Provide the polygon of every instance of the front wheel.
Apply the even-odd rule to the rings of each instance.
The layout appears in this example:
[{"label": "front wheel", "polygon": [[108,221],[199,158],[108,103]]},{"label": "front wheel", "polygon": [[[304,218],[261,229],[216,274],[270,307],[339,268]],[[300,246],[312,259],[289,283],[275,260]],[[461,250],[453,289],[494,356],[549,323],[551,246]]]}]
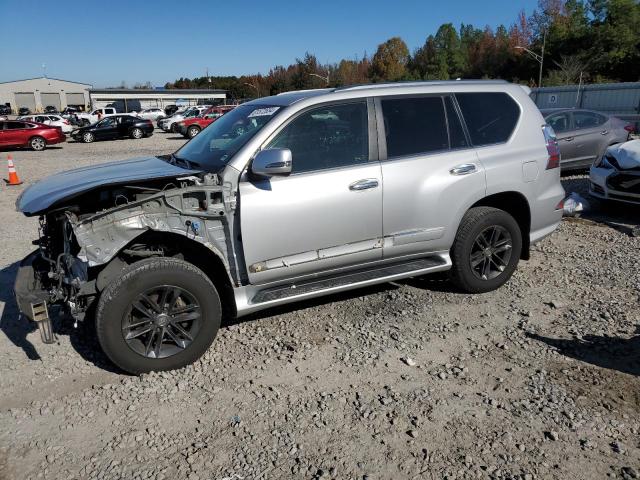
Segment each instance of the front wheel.
[{"label": "front wheel", "polygon": [[126,269],[122,276],[113,282],[101,293],[96,312],[96,330],[101,347],[109,358],[120,368],[130,373],[137,374],[153,371],[173,370],[191,364],[204,354],[215,338],[221,322],[221,303],[215,287],[202,271],[188,262],[170,258],[152,258],[137,262]]},{"label": "front wheel", "polygon": [[516,268],[520,257],[522,246],[522,235],[519,225],[511,215],[500,209],[489,207],[476,207],[471,209],[464,215],[457,232],[455,240],[450,252],[453,264],[450,274],[450,278],[455,285],[462,290],[469,293],[482,293],[495,290],[509,280]]},{"label": "front wheel", "polygon": [[144,132],[139,128],[134,128],[131,132],[131,137],[134,139],[139,139],[143,137],[144,136]]},{"label": "front wheel", "polygon": [[93,133],[91,132],[86,132],[82,134],[82,139],[84,143],[92,143],[95,139],[95,137]]}]

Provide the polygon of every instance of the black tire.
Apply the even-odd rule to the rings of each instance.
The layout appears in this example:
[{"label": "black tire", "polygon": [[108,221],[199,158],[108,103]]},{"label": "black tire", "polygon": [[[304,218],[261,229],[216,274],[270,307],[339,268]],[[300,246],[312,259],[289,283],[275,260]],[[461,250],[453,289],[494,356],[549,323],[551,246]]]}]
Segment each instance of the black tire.
[{"label": "black tire", "polygon": [[188,130],[187,131],[187,137],[190,138],[194,138],[200,132],[200,128],[196,126],[190,126]]},{"label": "black tire", "polygon": [[92,143],[95,139],[95,135],[91,132],[84,132],[81,137],[83,142],[86,143]]},{"label": "black tire", "polygon": [[142,130],[142,129],[135,127],[137,128],[133,128],[130,133],[131,138],[136,139],[140,139],[144,137],[144,133]]},{"label": "black tire", "polygon": [[47,144],[45,139],[43,137],[39,136],[33,136],[29,141],[29,146],[32,150],[37,151],[41,151],[45,150]]},{"label": "black tire", "polygon": [[[505,211],[490,207],[475,207],[466,212],[459,226],[454,243],[450,252],[453,265],[449,273],[450,280],[460,289],[469,293],[482,293],[495,290],[509,280],[516,268],[519,260],[522,248],[522,234],[519,226],[515,219]],[[480,235],[487,235],[487,232],[495,236],[499,244],[503,241],[507,242],[495,248],[496,255],[492,254],[492,247],[480,248],[482,243]],[[484,262],[473,268],[472,262],[479,261]],[[503,258],[496,258],[497,255],[503,255]],[[485,270],[487,263],[489,271]],[[509,243],[511,248],[506,248]]]},{"label": "black tire", "polygon": [[[177,369],[192,363],[202,356],[214,340],[220,326],[222,309],[218,293],[209,278],[199,269],[188,262],[171,258],[150,258],[135,263],[128,267],[120,277],[107,286],[100,296],[96,311],[96,331],[99,342],[103,350],[113,363],[125,371],[134,374]],[[132,305],[140,296],[156,288],[162,288],[168,284],[171,288],[185,292],[196,301],[198,314],[198,329],[194,334],[192,341],[185,347],[178,347],[172,344],[170,336],[164,336],[165,329],[170,330],[166,323],[162,327],[158,327],[158,320],[148,320],[150,328],[162,328],[161,338],[167,339],[160,342],[160,348],[167,346],[179,351],[163,358],[153,358],[135,350],[136,346],[131,340],[125,340],[125,331],[134,312],[142,312]],[[151,344],[158,345],[156,334],[148,334],[134,339],[141,347],[151,335]],[[170,313],[175,305],[175,300],[173,305],[169,304],[168,309]],[[166,302],[156,302],[156,307],[162,303],[166,308]],[[146,313],[152,313],[149,308]]]}]

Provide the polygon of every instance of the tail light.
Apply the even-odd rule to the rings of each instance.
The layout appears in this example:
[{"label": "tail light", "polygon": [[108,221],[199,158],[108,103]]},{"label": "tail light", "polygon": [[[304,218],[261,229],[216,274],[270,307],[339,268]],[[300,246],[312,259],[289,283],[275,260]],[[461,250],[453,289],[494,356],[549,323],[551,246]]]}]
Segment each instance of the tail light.
[{"label": "tail light", "polygon": [[545,140],[547,151],[549,156],[546,168],[547,170],[561,167],[560,166],[560,151],[555,133],[552,127],[548,125],[543,125],[542,128]]},{"label": "tail light", "polygon": [[67,120],[63,120],[63,124],[68,125],[69,125],[69,121]]},{"label": "tail light", "polygon": [[627,132],[632,133],[636,132],[635,131],[635,126],[632,124],[627,124],[624,128]]}]

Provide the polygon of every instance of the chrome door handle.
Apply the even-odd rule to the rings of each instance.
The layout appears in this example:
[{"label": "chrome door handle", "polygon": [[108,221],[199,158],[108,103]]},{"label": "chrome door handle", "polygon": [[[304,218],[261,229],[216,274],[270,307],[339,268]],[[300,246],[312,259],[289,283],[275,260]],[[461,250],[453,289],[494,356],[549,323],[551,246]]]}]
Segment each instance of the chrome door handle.
[{"label": "chrome door handle", "polygon": [[601,135],[605,135],[609,133],[608,130],[603,130],[601,133]]},{"label": "chrome door handle", "polygon": [[377,179],[364,179],[351,183],[348,188],[353,191],[360,191],[378,187],[379,183]]},{"label": "chrome door handle", "polygon": [[568,142],[573,141],[574,139],[574,137],[565,137],[567,138],[562,139]]},{"label": "chrome door handle", "polygon": [[475,164],[462,164],[454,167],[450,170],[450,174],[455,175],[465,175],[476,172],[477,168]]}]

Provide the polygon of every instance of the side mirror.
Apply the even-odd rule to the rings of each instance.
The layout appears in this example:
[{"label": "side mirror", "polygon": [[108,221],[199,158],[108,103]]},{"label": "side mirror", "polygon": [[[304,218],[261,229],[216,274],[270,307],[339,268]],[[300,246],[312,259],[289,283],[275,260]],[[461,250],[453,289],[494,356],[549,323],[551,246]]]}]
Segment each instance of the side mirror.
[{"label": "side mirror", "polygon": [[292,152],[288,149],[269,149],[258,152],[252,163],[251,170],[254,174],[267,177],[276,175],[285,176],[290,174],[292,170]]}]

